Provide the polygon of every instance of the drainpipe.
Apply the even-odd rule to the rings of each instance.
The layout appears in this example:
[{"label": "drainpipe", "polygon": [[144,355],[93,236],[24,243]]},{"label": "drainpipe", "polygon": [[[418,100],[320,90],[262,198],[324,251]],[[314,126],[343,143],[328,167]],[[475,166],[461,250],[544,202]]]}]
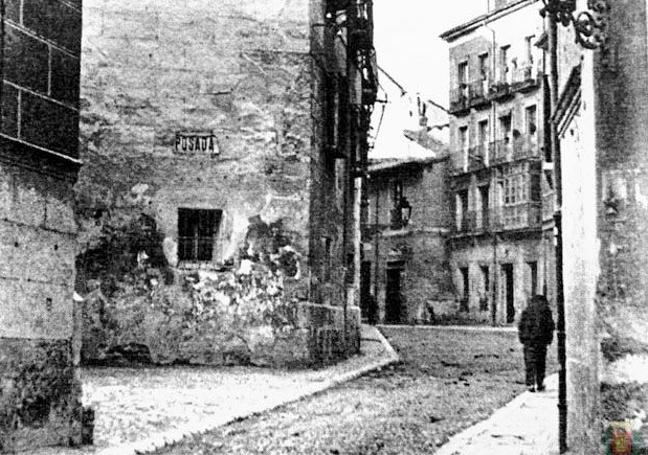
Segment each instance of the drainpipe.
[{"label": "drainpipe", "polygon": [[[566,388],[566,344],[565,321],[565,307],[563,287],[563,259],[562,214],[561,152],[556,123],[551,121],[551,144],[553,152],[556,204],[554,217],[556,241],[555,249],[556,273],[557,336],[557,351],[559,366],[558,404],[559,414],[559,445],[560,453],[565,453],[567,449],[567,411]],[[557,23],[554,14],[548,14],[548,25],[551,104],[551,114],[555,113],[557,107],[559,86],[558,79],[558,42]]]},{"label": "drainpipe", "polygon": [[[489,222],[489,229],[492,237],[493,257],[493,269],[491,289],[491,322],[492,326],[497,326],[497,307],[498,301],[497,297],[498,281],[497,242],[497,233],[494,224],[494,216],[491,216]],[[496,49],[497,51],[495,30],[491,28],[484,19],[483,27],[491,32],[492,37],[491,52],[491,69],[490,82],[494,82],[496,75]],[[492,121],[489,122],[490,144],[494,144],[496,139],[496,129],[497,105],[493,101],[491,109],[491,113]],[[498,200],[497,195],[497,178],[491,178],[491,194],[493,195],[491,207],[494,207]],[[487,4],[488,11],[490,14],[490,0]],[[492,173],[493,171],[489,156],[489,165]],[[493,215],[497,212],[491,209]]]}]

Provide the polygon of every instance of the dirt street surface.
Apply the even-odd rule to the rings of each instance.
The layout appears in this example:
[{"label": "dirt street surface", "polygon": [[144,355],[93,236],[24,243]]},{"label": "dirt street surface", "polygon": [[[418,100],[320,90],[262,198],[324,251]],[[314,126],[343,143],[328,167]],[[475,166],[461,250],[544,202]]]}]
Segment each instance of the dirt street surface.
[{"label": "dirt street surface", "polygon": [[[255,454],[432,454],[452,435],[487,417],[524,390],[522,353],[516,332],[463,330],[401,327],[381,329],[403,359],[401,364],[376,372],[313,397],[272,411],[222,427],[201,436],[184,440],[181,444],[159,451],[159,455]],[[555,345],[549,347],[548,372],[556,371]]]}]

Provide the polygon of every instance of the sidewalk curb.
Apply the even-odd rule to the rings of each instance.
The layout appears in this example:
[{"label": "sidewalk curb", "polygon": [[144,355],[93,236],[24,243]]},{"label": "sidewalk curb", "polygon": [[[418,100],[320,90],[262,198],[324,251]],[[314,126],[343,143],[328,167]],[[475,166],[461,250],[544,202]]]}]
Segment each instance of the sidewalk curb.
[{"label": "sidewalk curb", "polygon": [[431,330],[461,331],[480,332],[503,333],[517,332],[519,330],[514,326],[500,326],[492,327],[494,326],[466,325],[450,325],[446,326],[442,325],[417,325],[395,324],[381,324],[376,327],[390,329],[408,329]]},{"label": "sidewalk curb", "polygon": [[380,359],[362,367],[339,375],[331,379],[316,382],[305,387],[295,396],[288,399],[280,399],[255,409],[249,409],[244,412],[226,417],[216,417],[212,419],[203,419],[198,423],[194,422],[166,432],[158,434],[140,441],[118,445],[97,451],[94,455],[141,455],[148,454],[180,442],[186,438],[198,436],[219,427],[237,421],[246,419],[278,408],[282,406],[297,402],[346,382],[356,379],[373,371],[377,371],[400,361],[400,357],[379,330],[375,328],[379,340],[372,338],[367,340],[380,341],[386,352]]}]

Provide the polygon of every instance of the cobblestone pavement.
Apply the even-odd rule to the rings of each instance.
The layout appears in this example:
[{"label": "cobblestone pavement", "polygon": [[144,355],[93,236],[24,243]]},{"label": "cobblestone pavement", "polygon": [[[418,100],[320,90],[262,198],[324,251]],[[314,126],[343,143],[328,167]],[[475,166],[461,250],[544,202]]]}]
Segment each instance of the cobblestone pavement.
[{"label": "cobblestone pavement", "polygon": [[[161,455],[256,454],[433,454],[453,435],[488,417],[496,410],[524,391],[522,353],[515,330],[492,330],[396,327],[382,327],[383,332],[402,357],[403,363],[343,384],[318,395],[239,422],[230,424],[157,452]],[[557,367],[553,345],[548,360],[549,371]]]},{"label": "cobblestone pavement", "polygon": [[395,354],[384,348],[380,341],[382,337],[375,328],[367,326],[363,328],[362,355],[325,369],[300,371],[237,367],[212,368],[202,367],[174,367],[135,369],[127,368],[99,368],[83,369],[81,373],[84,391],[83,404],[92,406],[96,411],[95,430],[95,446],[78,449],[53,448],[40,451],[34,455],[55,455],[115,454],[124,455],[163,446],[165,441],[173,442],[193,433],[207,430],[239,418],[263,411],[319,391],[355,376],[363,371],[394,360]]}]

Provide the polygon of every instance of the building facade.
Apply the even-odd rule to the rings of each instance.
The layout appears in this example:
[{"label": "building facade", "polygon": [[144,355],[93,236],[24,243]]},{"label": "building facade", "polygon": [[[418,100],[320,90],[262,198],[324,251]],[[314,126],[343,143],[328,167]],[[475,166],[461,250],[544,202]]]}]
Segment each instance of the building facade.
[{"label": "building facade", "polygon": [[[646,223],[648,206],[646,196],[646,154],[648,110],[645,103],[648,62],[648,5],[645,0],[632,0],[592,5],[585,1],[577,2],[577,11],[588,10],[606,23],[605,40],[596,51],[586,50],[574,43],[574,31],[570,28],[558,28],[558,73],[560,96],[554,119],[559,134],[562,159],[564,275],[566,338],[567,410],[566,431],[569,453],[579,454],[600,453],[611,450],[615,435],[610,430],[615,425],[633,440],[633,451],[641,450],[638,444],[645,445],[647,430],[642,404],[648,390],[647,366],[648,360],[648,315],[646,309]],[[591,8],[603,5],[603,11]]]},{"label": "building facade", "polygon": [[[84,251],[77,262],[84,275],[78,286],[85,295],[91,295],[98,282],[101,303],[107,301],[119,330],[110,334],[98,318],[95,334],[87,333],[88,358],[102,358],[115,345],[146,345],[156,361],[186,360],[201,363],[220,363],[237,360],[261,364],[300,364],[335,358],[357,351],[359,342],[358,271],[360,243],[354,232],[360,223],[360,198],[368,116],[375,97],[371,1],[218,1],[199,0],[187,3],[85,1],[82,79],[82,156],[88,163],[77,186],[78,212],[84,227]],[[185,298],[200,326],[188,334],[185,322],[161,318],[157,312],[143,314],[144,326],[134,328],[125,323],[140,297],[154,307],[169,293]],[[155,347],[160,324],[169,331],[169,339],[190,339],[187,343]],[[121,276],[134,277],[148,292],[120,291]],[[135,229],[145,240],[134,245],[111,234]],[[125,266],[117,271],[101,262],[115,249]],[[209,332],[210,318],[201,308],[212,308],[217,321],[227,321]],[[146,276],[152,268],[163,278]],[[146,293],[162,293],[149,302]],[[270,270],[271,281],[262,278]],[[208,305],[195,305],[206,298]]]},{"label": "building facade", "polygon": [[546,294],[552,304],[554,299],[553,206],[552,164],[545,147],[545,125],[547,112],[544,106],[545,67],[543,53],[538,46],[543,40],[543,21],[539,14],[540,1],[520,1],[496,2],[492,11],[446,32],[441,36],[450,46],[450,145],[452,156],[450,187],[453,192],[454,220],[448,245],[454,285],[466,317],[479,321],[489,321],[494,324],[510,324],[516,322],[529,297],[535,294]]},{"label": "building facade", "polygon": [[73,301],[77,228],[73,213],[73,188],[80,165],[78,146],[79,98],[79,65],[81,34],[81,0],[28,1],[11,0],[3,2],[1,44],[3,52],[0,66],[2,119],[0,138],[0,205],[1,209],[0,310],[0,452],[29,451],[37,447],[60,445],[75,445],[92,440],[91,412],[81,407],[81,386],[77,373],[73,340],[76,330]]},{"label": "building facade", "polygon": [[[445,238],[451,225],[451,213],[446,183],[449,159],[443,146],[437,157],[417,159],[394,159],[372,160],[369,167],[369,215],[366,233],[365,250],[361,272],[363,315],[383,323],[433,323],[436,316],[455,313],[454,296],[449,273]],[[371,310],[368,306],[371,301],[376,301],[377,308]],[[369,316],[369,312],[377,310],[377,314]]]}]

